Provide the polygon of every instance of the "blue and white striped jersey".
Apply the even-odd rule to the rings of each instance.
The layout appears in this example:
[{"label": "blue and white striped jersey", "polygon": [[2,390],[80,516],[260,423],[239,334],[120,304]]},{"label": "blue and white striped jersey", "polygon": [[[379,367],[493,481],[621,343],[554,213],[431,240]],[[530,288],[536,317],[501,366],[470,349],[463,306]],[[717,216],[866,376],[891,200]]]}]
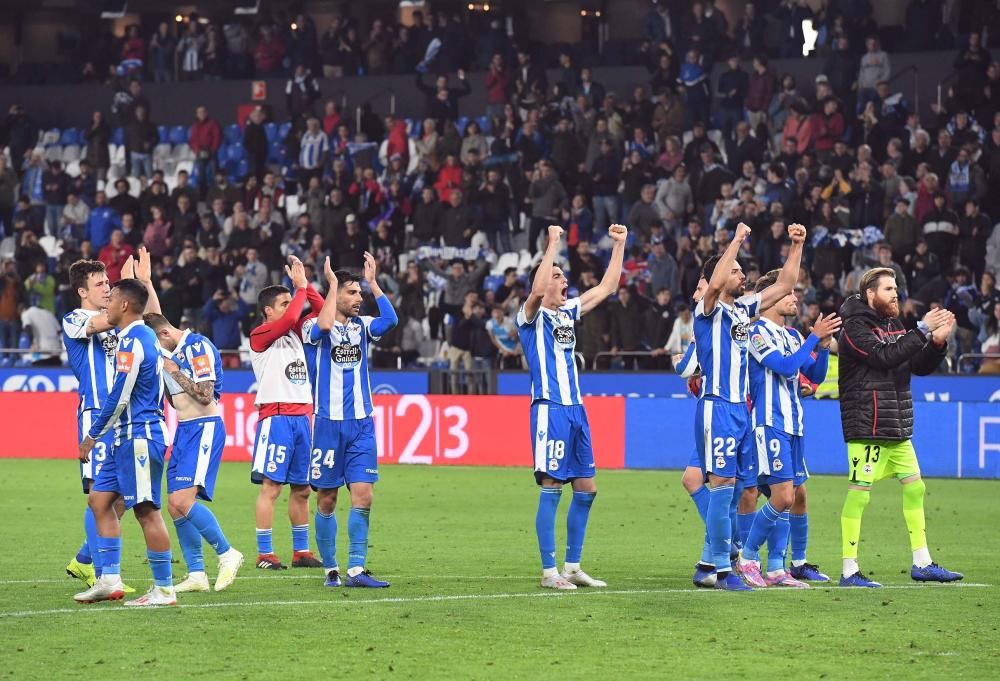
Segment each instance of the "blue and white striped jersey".
[{"label": "blue and white striped jersey", "polygon": [[302,136],[300,144],[299,166],[304,169],[315,169],[319,167],[321,160],[323,154],[329,151],[329,143],[327,135],[320,129],[315,135],[307,131]]},{"label": "blue and white striped jersey", "polygon": [[163,389],[161,348],[154,332],[139,319],[122,329],[118,335],[118,346],[115,361],[115,376],[113,386],[99,414],[93,421],[89,435],[96,440],[115,427],[116,442],[140,438],[167,443],[166,431],[163,419]]},{"label": "blue and white striped jersey", "polygon": [[706,316],[704,312],[704,300],[696,306],[694,327],[698,361],[703,375],[701,397],[711,396],[733,403],[745,403],[749,389],[749,376],[747,351],[751,319],[759,313],[761,294],[752,294],[736,299],[731,306],[718,299],[711,314]]},{"label": "blue and white striped jersey", "polygon": [[79,412],[102,408],[114,381],[115,354],[118,342],[116,332],[112,330],[87,336],[87,326],[90,319],[101,313],[80,308],[64,315],[62,322],[63,338],[70,366],[79,383]]},{"label": "blue and white striped jersey", "polygon": [[675,372],[682,378],[689,378],[699,371],[699,367],[697,357],[696,342],[692,340],[685,351],[682,358],[674,368]]},{"label": "blue and white striped jersey", "polygon": [[[165,354],[178,364],[179,369],[195,384],[207,381],[214,381],[214,401],[219,402],[223,379],[223,370],[219,352],[212,342],[203,336],[187,330],[183,334],[174,352]],[[171,395],[179,394],[185,391],[167,374],[163,374],[167,387]]]},{"label": "blue and white striped jersey", "polygon": [[371,416],[373,409],[368,360],[370,342],[378,340],[396,325],[398,318],[391,304],[384,295],[376,299],[380,313],[379,317],[362,316],[351,318],[344,324],[334,321],[331,331],[325,332],[318,327],[318,317],[307,318],[302,327],[302,337],[305,344],[315,346],[315,353],[306,352],[314,364],[309,372],[313,380],[314,414],[318,417],[339,421],[361,419]]},{"label": "blue and white striped jersey", "polygon": [[553,311],[542,306],[531,321],[526,318],[524,306],[518,312],[516,320],[520,340],[530,372],[532,401],[544,400],[567,406],[583,404],[575,358],[575,323],[582,315],[580,297],[567,300],[566,305]]},{"label": "blue and white striped jersey", "polygon": [[795,370],[792,376],[781,375],[763,364],[764,358],[776,352],[780,358],[793,355],[805,342],[797,330],[790,330],[762,317],[752,325],[749,351],[751,355],[750,374],[750,386],[752,405],[752,422],[754,427],[764,425],[772,427],[792,435],[804,435],[802,407],[799,395],[799,371]]}]

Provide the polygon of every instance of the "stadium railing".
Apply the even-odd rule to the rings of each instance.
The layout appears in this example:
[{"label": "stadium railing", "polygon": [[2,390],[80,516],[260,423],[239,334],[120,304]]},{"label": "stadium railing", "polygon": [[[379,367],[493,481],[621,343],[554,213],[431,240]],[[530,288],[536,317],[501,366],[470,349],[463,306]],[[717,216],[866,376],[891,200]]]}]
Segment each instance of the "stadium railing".
[{"label": "stadium railing", "polygon": [[652,351],[618,351],[616,352],[606,351],[595,353],[591,368],[597,370],[599,361],[603,359],[610,361],[616,358],[626,358],[630,357],[639,358],[650,358],[655,356]]}]

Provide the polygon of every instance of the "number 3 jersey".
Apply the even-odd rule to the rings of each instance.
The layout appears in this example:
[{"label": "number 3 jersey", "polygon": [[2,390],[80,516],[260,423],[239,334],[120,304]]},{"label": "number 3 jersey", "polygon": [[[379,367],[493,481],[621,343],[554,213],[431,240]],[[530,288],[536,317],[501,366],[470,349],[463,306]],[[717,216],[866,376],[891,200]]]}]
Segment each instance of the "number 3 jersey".
[{"label": "number 3 jersey", "polygon": [[746,403],[749,387],[748,345],[751,319],[759,314],[761,295],[755,294],[738,298],[730,305],[718,300],[710,314],[705,314],[703,300],[696,306],[694,323],[696,352],[702,375],[701,397],[712,397],[734,403]]},{"label": "number 3 jersey", "polygon": [[519,311],[516,319],[519,337],[530,370],[532,402],[544,400],[568,406],[582,404],[582,400],[575,357],[575,323],[582,315],[580,297],[569,299],[563,307],[553,310],[540,307],[533,320],[527,319],[523,305]]},{"label": "number 3 jersey", "polygon": [[334,321],[331,331],[325,332],[318,327],[316,317],[307,319],[302,326],[302,337],[304,342],[316,347],[315,358],[310,357],[310,372],[313,378],[314,415],[331,420],[345,420],[362,419],[371,415],[373,411],[368,363],[368,349],[370,341],[378,341],[380,336],[373,333],[371,324],[377,319],[369,316],[349,318],[344,324]]}]

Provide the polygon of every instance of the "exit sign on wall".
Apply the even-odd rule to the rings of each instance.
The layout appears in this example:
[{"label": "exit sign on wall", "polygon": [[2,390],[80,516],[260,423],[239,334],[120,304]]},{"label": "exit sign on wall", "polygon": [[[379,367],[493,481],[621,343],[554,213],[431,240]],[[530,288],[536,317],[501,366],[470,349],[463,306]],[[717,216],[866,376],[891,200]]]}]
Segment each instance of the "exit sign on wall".
[{"label": "exit sign on wall", "polygon": [[266,100],[267,96],[267,88],[266,81],[252,81],[251,87],[252,93],[252,99],[255,101],[259,101]]}]

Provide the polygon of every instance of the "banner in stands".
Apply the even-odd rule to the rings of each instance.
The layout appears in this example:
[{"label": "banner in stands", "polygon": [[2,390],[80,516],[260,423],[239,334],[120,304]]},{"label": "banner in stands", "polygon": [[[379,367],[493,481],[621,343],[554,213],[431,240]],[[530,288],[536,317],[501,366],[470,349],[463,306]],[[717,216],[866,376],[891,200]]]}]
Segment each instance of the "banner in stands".
[{"label": "banner in stands", "polygon": [[[438,465],[532,466],[532,438],[529,427],[529,397],[466,396],[376,395],[374,419],[380,460],[387,463]],[[77,448],[76,416],[77,396],[67,392],[0,392],[0,409],[6,423],[21,425],[5,429],[5,437],[0,440],[0,457],[58,458],[75,459]],[[625,398],[587,398],[585,402],[592,427],[592,439],[598,468],[624,468],[625,418]],[[257,418],[253,395],[227,393],[222,396],[221,409],[227,432],[225,460],[251,462]],[[169,432],[175,431],[176,415],[169,407],[166,416]]]}]

